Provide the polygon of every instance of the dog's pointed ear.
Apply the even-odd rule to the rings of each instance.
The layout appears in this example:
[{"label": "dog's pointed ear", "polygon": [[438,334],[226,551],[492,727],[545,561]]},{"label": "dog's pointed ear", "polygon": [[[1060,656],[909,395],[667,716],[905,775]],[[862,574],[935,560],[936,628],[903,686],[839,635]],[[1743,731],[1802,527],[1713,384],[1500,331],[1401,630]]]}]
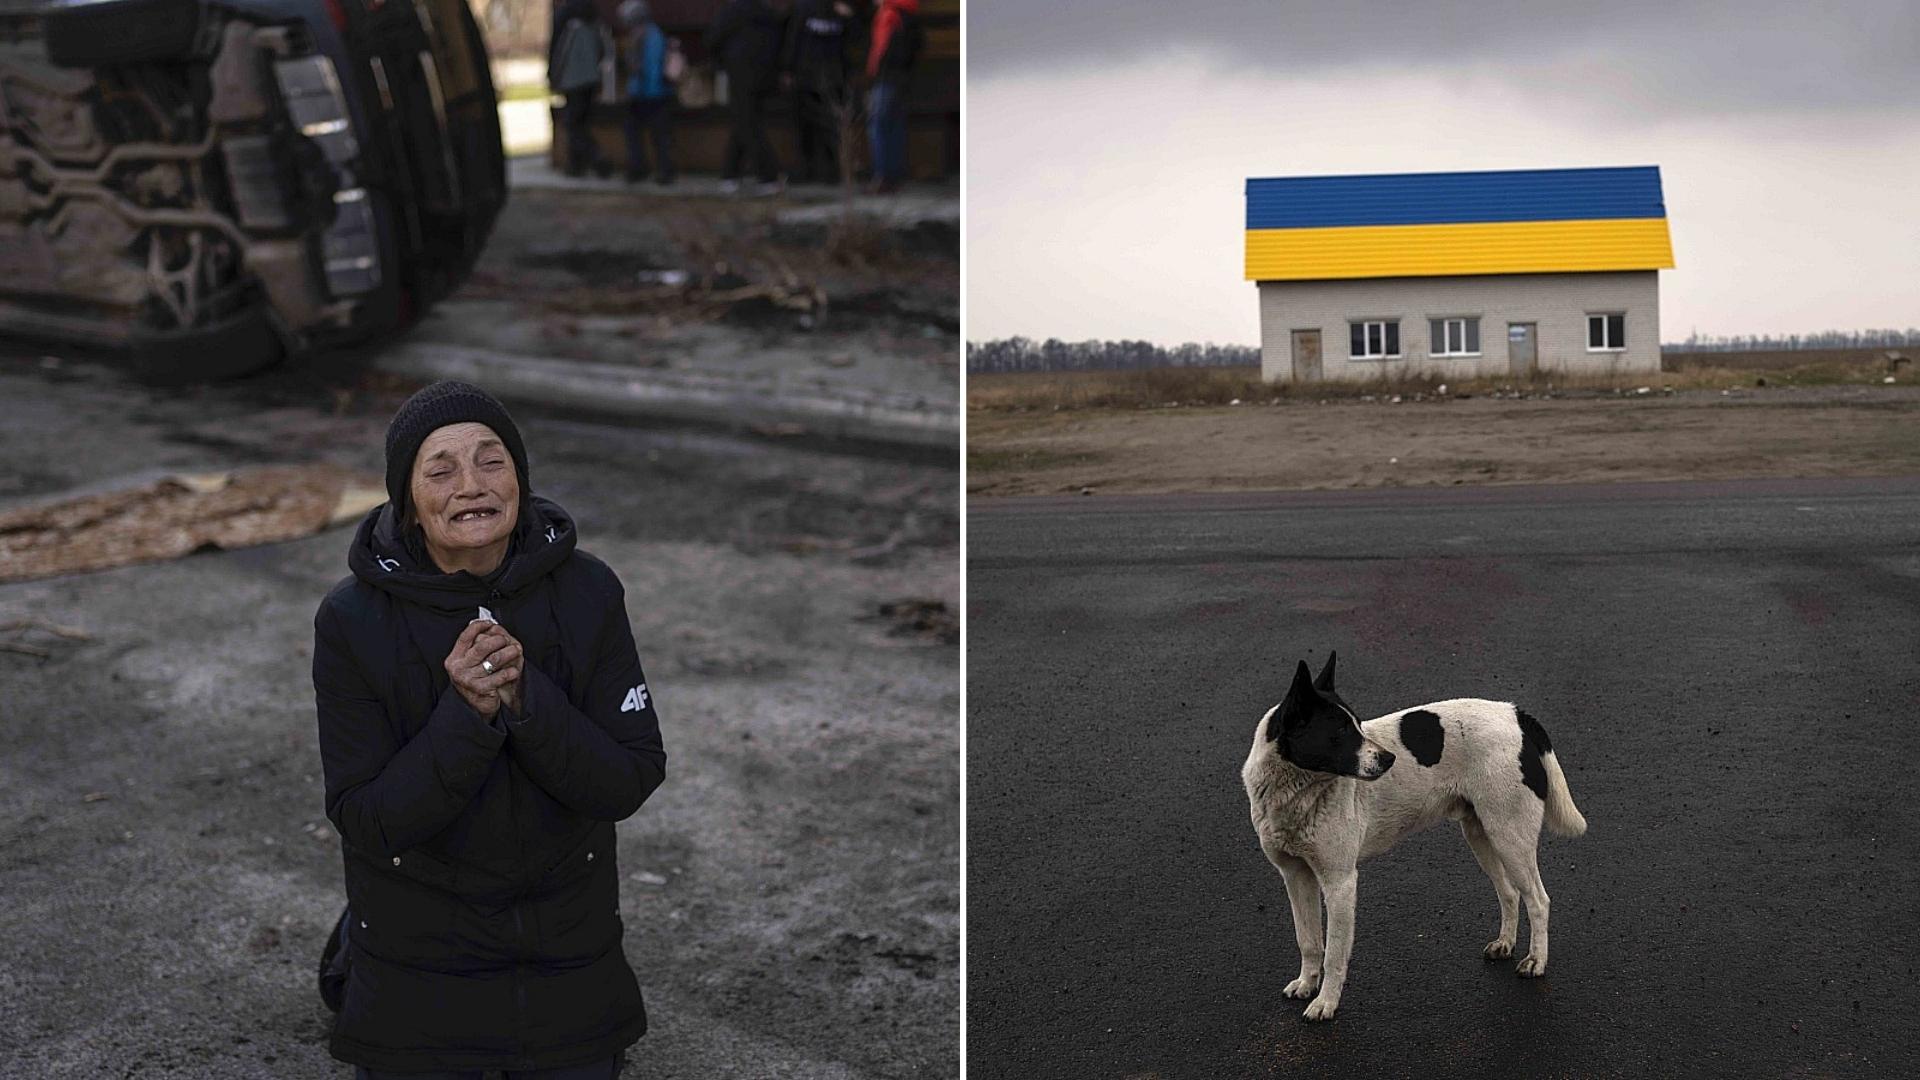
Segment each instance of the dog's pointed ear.
[{"label": "dog's pointed ear", "polygon": [[1335,671],[1337,655],[1337,651],[1332,651],[1329,655],[1321,671],[1313,684],[1316,689],[1323,692],[1328,692],[1334,690]]},{"label": "dog's pointed ear", "polygon": [[1277,739],[1280,731],[1304,721],[1310,714],[1312,706],[1318,701],[1319,696],[1313,685],[1310,670],[1303,660],[1297,666],[1293,681],[1275,716],[1269,724],[1269,738]]},{"label": "dog's pointed ear", "polygon": [[1302,699],[1307,700],[1317,696],[1310,669],[1303,659],[1297,663],[1294,678],[1287,695],[1288,700]]}]

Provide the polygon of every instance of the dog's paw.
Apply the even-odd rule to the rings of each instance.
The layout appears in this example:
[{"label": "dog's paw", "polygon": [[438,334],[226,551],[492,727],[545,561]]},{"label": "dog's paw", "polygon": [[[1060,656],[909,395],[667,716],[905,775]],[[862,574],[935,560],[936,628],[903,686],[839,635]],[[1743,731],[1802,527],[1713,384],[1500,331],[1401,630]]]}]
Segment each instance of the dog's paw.
[{"label": "dog's paw", "polygon": [[1314,997],[1321,984],[1321,973],[1316,972],[1309,974],[1304,974],[1291,982],[1283,989],[1283,996],[1287,998],[1305,1000]]},{"label": "dog's paw", "polygon": [[1529,955],[1516,964],[1516,974],[1523,977],[1537,977],[1546,974],[1547,963],[1544,958],[1539,958],[1533,955]]},{"label": "dog's paw", "polygon": [[1323,996],[1312,1001],[1304,1011],[1303,1018],[1309,1021],[1319,1021],[1331,1019],[1334,1015],[1338,1006],[1337,1001],[1330,1001]]},{"label": "dog's paw", "polygon": [[1486,960],[1502,960],[1511,958],[1513,951],[1513,942],[1502,939],[1497,939],[1485,945],[1484,954]]}]

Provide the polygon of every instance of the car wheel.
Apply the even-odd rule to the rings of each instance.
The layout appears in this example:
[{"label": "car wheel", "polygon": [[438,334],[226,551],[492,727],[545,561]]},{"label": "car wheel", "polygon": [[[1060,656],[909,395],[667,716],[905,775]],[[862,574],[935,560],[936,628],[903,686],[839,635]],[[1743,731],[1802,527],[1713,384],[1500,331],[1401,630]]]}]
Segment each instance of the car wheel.
[{"label": "car wheel", "polygon": [[285,355],[284,346],[271,324],[264,304],[257,304],[221,322],[187,330],[145,332],[135,337],[129,348],[134,376],[155,386],[233,379],[259,371],[278,363]]},{"label": "car wheel", "polygon": [[180,59],[194,54],[205,8],[201,0],[92,0],[88,2],[49,7],[43,16],[47,57],[55,64],[68,67],[88,67]]}]

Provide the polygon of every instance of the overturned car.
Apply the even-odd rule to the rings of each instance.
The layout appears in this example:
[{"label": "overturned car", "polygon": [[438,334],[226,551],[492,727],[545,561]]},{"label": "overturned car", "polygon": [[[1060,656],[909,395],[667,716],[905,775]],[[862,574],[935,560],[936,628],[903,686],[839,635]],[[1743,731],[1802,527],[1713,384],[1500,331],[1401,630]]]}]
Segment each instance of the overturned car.
[{"label": "overturned car", "polygon": [[464,0],[0,0],[0,333],[123,348],[153,374],[193,377],[250,371],[286,355],[362,343],[401,328],[466,277],[504,203],[506,186],[495,96],[484,43]]}]

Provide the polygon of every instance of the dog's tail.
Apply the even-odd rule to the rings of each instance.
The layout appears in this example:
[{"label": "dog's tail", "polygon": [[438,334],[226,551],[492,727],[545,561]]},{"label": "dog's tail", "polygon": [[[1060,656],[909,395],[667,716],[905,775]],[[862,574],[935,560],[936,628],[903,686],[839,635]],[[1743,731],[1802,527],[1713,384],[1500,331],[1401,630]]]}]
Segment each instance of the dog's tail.
[{"label": "dog's tail", "polygon": [[1578,837],[1585,833],[1588,824],[1573,802],[1566,779],[1553,750],[1548,750],[1541,757],[1546,775],[1548,789],[1545,804],[1545,825],[1553,834],[1564,837]]}]

